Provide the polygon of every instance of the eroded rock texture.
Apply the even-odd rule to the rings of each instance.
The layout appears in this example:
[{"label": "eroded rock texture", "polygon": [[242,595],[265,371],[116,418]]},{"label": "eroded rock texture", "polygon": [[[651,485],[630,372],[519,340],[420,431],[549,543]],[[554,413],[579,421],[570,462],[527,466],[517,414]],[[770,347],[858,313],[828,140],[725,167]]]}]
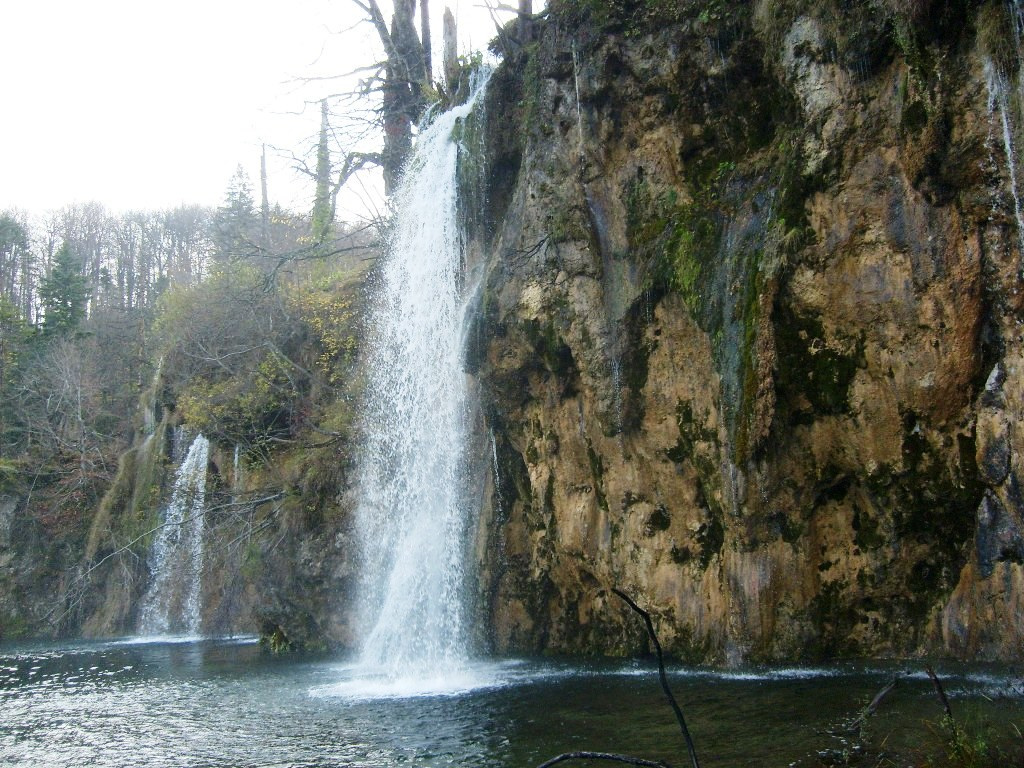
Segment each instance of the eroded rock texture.
[{"label": "eroded rock texture", "polygon": [[482,593],[493,646],[499,651],[629,652],[643,647],[642,631],[608,590],[621,587],[651,609],[665,646],[685,658],[726,662],[854,654],[944,653],[1010,658],[1024,637],[1022,374],[1020,244],[1003,131],[1019,122],[1012,98],[1001,108],[999,84],[1016,84],[1018,64],[1010,17],[1002,4],[915,4],[914,16],[893,4],[763,2],[703,12],[686,4],[554,2],[535,43],[509,58],[492,80],[488,112],[489,212],[475,232],[486,275],[468,365],[480,384],[498,470],[478,541]]}]

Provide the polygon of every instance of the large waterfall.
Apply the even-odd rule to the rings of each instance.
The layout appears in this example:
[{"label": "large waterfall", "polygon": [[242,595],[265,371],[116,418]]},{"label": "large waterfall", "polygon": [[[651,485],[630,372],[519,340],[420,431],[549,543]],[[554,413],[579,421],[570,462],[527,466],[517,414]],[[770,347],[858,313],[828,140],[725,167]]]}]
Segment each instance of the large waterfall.
[{"label": "large waterfall", "polygon": [[205,523],[205,491],[209,445],[208,441],[201,433],[192,442],[177,471],[171,499],[165,508],[151,551],[149,564],[151,576],[150,585],[142,601],[139,619],[139,632],[144,635],[160,635],[171,633],[198,635],[201,630],[201,593]]},{"label": "large waterfall", "polygon": [[396,219],[379,288],[371,343],[364,444],[359,477],[360,500],[357,515],[363,555],[364,625],[361,665],[366,671],[393,679],[456,677],[468,661],[470,644],[465,589],[472,516],[467,500],[466,442],[471,411],[463,369],[464,267],[464,239],[457,213],[458,124],[468,117],[483,88],[478,88],[469,103],[441,114],[420,134],[395,201]]}]

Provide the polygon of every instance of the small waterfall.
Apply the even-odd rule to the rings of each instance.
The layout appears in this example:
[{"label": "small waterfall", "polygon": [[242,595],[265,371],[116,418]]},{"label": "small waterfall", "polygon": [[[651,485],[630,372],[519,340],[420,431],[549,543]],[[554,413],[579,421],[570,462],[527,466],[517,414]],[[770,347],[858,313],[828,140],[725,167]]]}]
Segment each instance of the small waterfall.
[{"label": "small waterfall", "polygon": [[489,438],[491,451],[494,491],[494,509],[499,518],[502,512],[501,484],[501,480],[499,468],[499,462],[496,441],[493,429],[489,429]]},{"label": "small waterfall", "polygon": [[391,680],[453,679],[461,674],[470,656],[470,632],[465,595],[472,525],[466,445],[471,409],[463,368],[464,324],[467,306],[464,278],[465,243],[457,212],[458,122],[467,118],[483,91],[479,86],[468,104],[439,115],[420,134],[395,201],[396,217],[378,292],[369,357],[368,395],[364,419],[364,443],[359,471],[357,521],[362,547],[364,634],[360,667]]},{"label": "small waterfall", "polygon": [[157,533],[150,555],[151,583],[141,603],[139,630],[142,635],[160,635],[172,632],[199,635],[201,628],[201,575],[203,564],[203,545],[205,526],[205,491],[209,446],[209,441],[200,434],[194,439],[177,471],[171,498],[163,513],[162,524]]},{"label": "small waterfall", "polygon": [[999,113],[1003,146],[1006,159],[1011,191],[1014,204],[1014,212],[1018,228],[1018,239],[1021,255],[1024,259],[1024,218],[1018,181],[1018,169],[1009,90],[1005,75],[999,71],[990,58],[984,60],[984,69],[988,93],[988,109],[990,114]]}]

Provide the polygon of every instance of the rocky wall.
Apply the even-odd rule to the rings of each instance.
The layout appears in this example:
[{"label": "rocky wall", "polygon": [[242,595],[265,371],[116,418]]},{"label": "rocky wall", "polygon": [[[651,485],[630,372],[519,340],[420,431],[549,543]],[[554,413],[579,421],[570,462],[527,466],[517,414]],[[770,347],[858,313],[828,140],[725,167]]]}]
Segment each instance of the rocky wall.
[{"label": "rocky wall", "polygon": [[488,102],[491,230],[476,232],[488,274],[468,359],[495,442],[496,476],[479,535],[478,556],[491,645],[499,652],[627,653],[643,649],[643,633],[609,589],[622,588],[651,610],[664,645],[686,659],[718,662],[923,653],[1014,658],[1024,634],[1021,451],[1020,241],[999,101],[993,98],[992,61],[1007,82],[1017,82],[1019,60],[998,50],[1013,35],[1003,4],[937,4],[925,21],[879,4],[759,2],[741,10],[652,3],[595,3],[553,2],[536,42],[510,57],[493,78]]}]

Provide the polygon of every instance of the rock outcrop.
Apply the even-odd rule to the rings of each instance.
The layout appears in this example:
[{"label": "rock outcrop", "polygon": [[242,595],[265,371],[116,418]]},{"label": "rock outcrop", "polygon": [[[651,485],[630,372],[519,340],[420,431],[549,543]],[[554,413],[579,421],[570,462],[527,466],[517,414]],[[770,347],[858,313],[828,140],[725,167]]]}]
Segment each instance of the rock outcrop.
[{"label": "rock outcrop", "polygon": [[726,4],[553,2],[535,43],[510,57],[495,74],[488,101],[489,221],[474,230],[487,274],[469,357],[495,443],[496,479],[479,533],[480,588],[495,650],[623,654],[643,648],[643,635],[609,590],[619,586],[650,608],[665,645],[684,658],[719,662],[930,652],[975,657],[1012,657],[1024,636],[1024,439],[1016,428],[1022,414],[1021,255],[1014,174],[1018,60],[1012,17],[1002,4],[758,2],[736,10]]}]

